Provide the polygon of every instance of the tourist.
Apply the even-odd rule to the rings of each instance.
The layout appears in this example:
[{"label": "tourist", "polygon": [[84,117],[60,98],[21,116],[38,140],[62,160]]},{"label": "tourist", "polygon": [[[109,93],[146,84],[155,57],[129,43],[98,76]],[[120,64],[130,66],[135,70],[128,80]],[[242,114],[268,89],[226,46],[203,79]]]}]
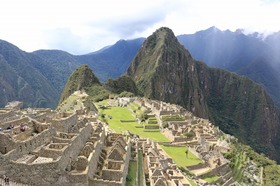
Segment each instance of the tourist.
[{"label": "tourist", "polygon": [[4,175],[4,179],[5,185],[9,185],[9,177]]},{"label": "tourist", "polygon": [[27,125],[23,124],[20,124],[20,131],[23,132],[27,129]]}]

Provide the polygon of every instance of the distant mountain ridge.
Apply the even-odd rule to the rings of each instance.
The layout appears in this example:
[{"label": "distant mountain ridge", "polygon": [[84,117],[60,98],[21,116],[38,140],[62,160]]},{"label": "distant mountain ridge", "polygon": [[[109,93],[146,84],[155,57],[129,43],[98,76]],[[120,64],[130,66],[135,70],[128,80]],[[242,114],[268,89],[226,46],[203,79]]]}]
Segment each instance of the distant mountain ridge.
[{"label": "distant mountain ridge", "polygon": [[[67,78],[76,68],[82,64],[86,64],[93,69],[97,77],[103,82],[110,78],[114,79],[125,73],[130,63],[144,42],[145,38],[139,38],[132,40],[121,40],[112,45],[105,47],[98,51],[83,55],[76,56],[60,50],[40,50],[30,53],[25,52],[13,45],[5,41],[0,42],[1,48],[0,55],[3,56],[0,63],[4,66],[0,70],[2,74],[0,89],[1,96],[0,101],[0,106],[3,107],[8,101],[19,100],[26,102],[24,106],[41,107],[50,107],[55,108],[59,100],[60,94],[67,80]],[[200,31],[194,34],[183,35],[177,36],[178,40],[189,50],[194,58],[205,62],[210,66],[226,69],[248,77],[264,86],[277,105],[280,106],[280,97],[278,96],[280,92],[280,53],[278,52],[280,47],[280,32],[272,34],[264,39],[257,32],[246,36],[240,30],[233,32],[228,30],[222,31],[214,27]],[[27,81],[28,74],[33,74]],[[3,72],[5,66],[6,72]]]},{"label": "distant mountain ridge", "polygon": [[203,61],[210,66],[222,68],[246,76],[263,85],[278,106],[280,106],[280,100],[279,96],[280,90],[280,54],[279,52],[280,34],[276,33],[272,34],[264,39],[257,33],[246,35],[239,30],[232,32],[228,30],[222,31],[215,27],[211,27],[211,28],[197,32],[193,34],[181,35],[177,36],[179,42],[187,48],[195,59]]},{"label": "distant mountain ridge", "polygon": [[47,78],[40,73],[31,63],[31,59],[38,60],[37,57],[29,53],[27,53],[19,49],[15,46],[5,41],[0,40],[0,64],[1,62],[0,75],[1,79],[0,84],[0,89],[1,95],[0,102],[0,106],[4,106],[8,101],[17,100],[23,101],[25,107],[49,107],[54,106],[58,97],[58,92],[50,83]]},{"label": "distant mountain ridge", "polygon": [[137,38],[139,39],[129,40],[120,40],[113,45],[109,47],[104,48],[99,51],[92,53],[86,55],[76,56],[77,61],[78,61],[82,64],[88,64],[91,68],[95,70],[95,74],[99,77],[100,81],[105,82],[108,78],[112,78],[114,79],[120,76],[125,72],[131,61],[134,57],[144,40],[144,38]]},{"label": "distant mountain ridge", "polygon": [[263,88],[248,78],[221,69],[208,67],[207,65],[194,59],[189,52],[178,41],[172,31],[168,28],[162,27],[149,36],[135,57],[126,73],[131,76],[135,81],[138,88],[143,92],[145,97],[172,103],[180,105],[191,111],[197,116],[210,119],[225,132],[232,134],[237,137],[243,142],[249,145],[259,152],[261,152],[279,161],[280,149],[279,137],[280,131],[280,112]]},{"label": "distant mountain ridge", "polygon": [[116,78],[123,74],[145,38],[139,38],[134,40],[120,40],[114,45],[104,48],[99,51],[88,54],[77,56],[68,53],[64,51],[56,50],[40,50],[29,53],[23,51],[14,45],[6,41],[0,40],[0,93],[0,107],[3,107],[10,101],[16,100],[23,101],[25,107],[49,107],[54,108],[57,106],[61,92],[68,78],[74,70],[82,64],[88,64],[93,69],[94,69],[99,79],[104,82],[109,78]]}]

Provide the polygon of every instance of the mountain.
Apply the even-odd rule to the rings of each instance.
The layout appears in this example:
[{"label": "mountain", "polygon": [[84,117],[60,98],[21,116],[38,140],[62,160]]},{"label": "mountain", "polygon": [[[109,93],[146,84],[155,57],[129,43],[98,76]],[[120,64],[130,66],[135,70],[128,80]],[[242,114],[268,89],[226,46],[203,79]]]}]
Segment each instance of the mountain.
[{"label": "mountain", "polygon": [[59,102],[59,98],[67,79],[76,68],[83,64],[88,64],[93,69],[94,69],[98,77],[104,82],[109,78],[117,78],[126,71],[126,69],[144,40],[142,37],[134,40],[121,40],[111,46],[108,46],[96,52],[88,54],[77,56],[68,53],[64,51],[56,50],[40,50],[29,53],[23,51],[12,44],[2,40],[0,40],[0,62],[1,66],[0,71],[0,92],[2,96],[0,98],[0,107],[3,107],[10,101],[16,100],[23,101],[25,107],[48,107],[55,108]]},{"label": "mountain", "polygon": [[129,40],[119,40],[118,42],[111,46],[109,46],[96,52],[85,55],[76,56],[76,59],[82,64],[88,64],[91,68],[95,70],[96,76],[103,82],[110,78],[114,79],[120,76],[125,72],[131,61],[134,57],[138,50],[141,46],[144,40],[144,38],[137,38],[139,39]]},{"label": "mountain", "polygon": [[54,107],[56,103],[56,99],[58,99],[59,93],[52,85],[45,76],[42,75],[31,63],[31,58],[37,59],[36,57],[29,53],[24,52],[15,46],[5,41],[0,40],[0,62],[1,66],[0,71],[0,90],[1,94],[0,101],[0,106],[4,107],[7,102],[16,100],[23,101],[25,107]]},{"label": "mountain", "polygon": [[[1,69],[2,74],[7,74],[2,76],[0,91],[3,95],[0,99],[0,106],[4,106],[8,101],[17,100],[24,101],[24,106],[41,107],[48,107],[55,108],[59,100],[59,97],[68,77],[76,68],[82,64],[86,64],[93,69],[97,77],[104,83],[110,78],[114,79],[125,73],[130,63],[144,42],[144,37],[132,40],[121,40],[110,46],[105,47],[98,51],[83,55],[76,56],[63,51],[55,50],[40,50],[30,53],[25,52],[13,45],[5,41],[1,41],[2,50],[0,52],[3,57],[1,63],[4,67],[10,69],[5,72]],[[232,32],[228,30],[222,31],[214,27],[193,34],[178,36],[178,40],[191,52],[195,59],[204,61],[210,66],[226,69],[248,77],[264,86],[275,102],[280,106],[280,97],[278,96],[280,91],[280,59],[279,49],[280,37],[279,32],[272,34],[264,39],[260,38],[260,34],[256,33],[249,35],[245,35],[240,31]],[[21,71],[25,69],[24,73]]]},{"label": "mountain", "polygon": [[211,27],[211,28],[194,33],[195,34],[181,35],[177,36],[178,40],[182,44],[189,50],[195,59],[203,61],[210,66],[222,68],[248,77],[260,84],[265,88],[278,106],[280,106],[280,97],[278,96],[280,91],[280,59],[279,50],[280,34],[276,33],[269,36],[264,40],[259,33],[256,33],[247,35],[243,34],[242,30],[237,30],[235,33],[228,30],[222,31],[215,27]]},{"label": "mountain", "polygon": [[96,84],[97,85],[101,85],[98,79],[94,74],[90,68],[86,65],[82,65],[74,71],[70,76],[68,79],[66,84],[62,92],[60,99],[60,104],[72,94],[76,91],[80,90],[84,90],[86,88]]},{"label": "mountain", "polygon": [[107,81],[104,85],[108,91],[109,91],[115,94],[120,94],[125,91],[128,92],[133,93],[135,95],[141,95],[141,93],[138,89],[135,83],[130,76],[124,75],[123,75],[119,77],[113,80],[114,79],[108,79]]},{"label": "mountain", "polygon": [[30,60],[32,65],[46,77],[50,82],[58,91],[60,94],[62,90],[67,80],[67,79],[71,74],[80,64],[75,58],[75,56],[63,51],[57,50],[37,50],[39,51],[32,52],[33,56],[35,56],[41,59],[42,60]]},{"label": "mountain", "polygon": [[138,88],[143,92],[146,97],[172,103],[178,104],[193,112],[197,116],[210,119],[216,125],[220,127],[224,132],[235,135],[241,142],[248,144],[256,150],[265,154],[279,161],[280,149],[279,133],[280,131],[280,112],[263,88],[248,78],[221,69],[208,67],[205,63],[195,60],[188,51],[182,46],[169,28],[164,27],[159,29],[146,39],[143,45],[133,60],[126,73],[135,81]]}]

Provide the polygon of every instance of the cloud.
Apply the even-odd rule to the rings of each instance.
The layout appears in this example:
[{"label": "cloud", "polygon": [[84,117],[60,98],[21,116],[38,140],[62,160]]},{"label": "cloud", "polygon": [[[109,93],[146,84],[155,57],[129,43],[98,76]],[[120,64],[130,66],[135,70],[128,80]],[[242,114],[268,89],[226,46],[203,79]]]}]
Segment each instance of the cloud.
[{"label": "cloud", "polygon": [[199,30],[206,29],[213,25],[223,30],[228,29],[233,31],[239,28],[243,28],[248,31],[272,32],[271,31],[280,31],[280,11],[280,1],[274,0],[229,0],[225,1],[221,0],[214,0],[210,1],[200,0],[178,0],[174,1],[166,0],[145,0],[141,1],[127,0],[95,0],[97,1],[85,0],[80,1],[74,0],[24,0],[0,0],[0,23],[1,27],[0,32],[0,38],[11,42],[24,50],[31,51],[39,49],[49,49],[53,48],[65,50],[71,53],[79,54],[92,52],[105,46],[110,45],[120,39],[130,39],[138,37],[146,37],[151,34],[158,28],[162,26],[166,26],[172,29],[176,35],[181,34],[193,33]]}]

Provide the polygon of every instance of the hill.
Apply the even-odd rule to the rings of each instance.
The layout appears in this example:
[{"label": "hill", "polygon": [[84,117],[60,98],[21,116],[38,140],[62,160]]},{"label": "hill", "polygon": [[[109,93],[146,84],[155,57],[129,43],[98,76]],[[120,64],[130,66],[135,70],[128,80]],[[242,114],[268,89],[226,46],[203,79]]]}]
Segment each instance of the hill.
[{"label": "hill", "polygon": [[160,28],[147,38],[143,45],[136,55],[126,73],[134,79],[137,86],[144,94],[148,98],[160,100],[181,105],[199,117],[208,118],[225,132],[236,136],[240,141],[250,145],[256,150],[265,154],[279,161],[279,155],[280,149],[278,137],[280,126],[279,118],[280,114],[278,109],[262,87],[249,79],[221,69],[209,68],[207,65],[192,58],[191,54],[179,43],[172,31],[168,28]]}]

